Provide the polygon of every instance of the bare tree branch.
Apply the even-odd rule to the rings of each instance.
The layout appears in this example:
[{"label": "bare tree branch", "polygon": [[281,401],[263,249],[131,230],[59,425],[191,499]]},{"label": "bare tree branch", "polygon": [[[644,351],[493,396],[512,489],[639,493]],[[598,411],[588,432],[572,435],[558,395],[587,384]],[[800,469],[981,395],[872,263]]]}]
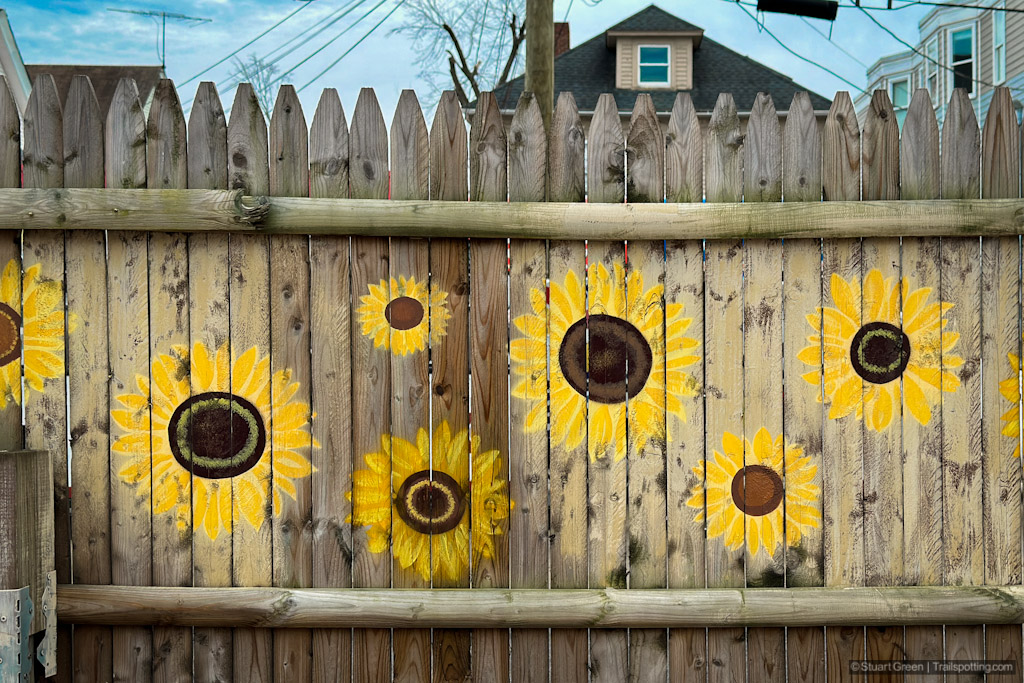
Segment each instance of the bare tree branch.
[{"label": "bare tree branch", "polygon": [[[465,54],[459,41],[454,31],[448,23],[444,23],[441,28],[449,35],[458,56],[459,64],[459,68],[466,77],[474,92],[475,98],[479,98],[480,92],[476,77],[478,72],[478,66],[471,70],[469,67]],[[455,79],[456,87],[459,82]],[[451,57],[450,51],[449,56]]]},{"label": "bare tree branch", "polygon": [[468,106],[469,102],[468,98],[459,80],[456,69],[456,62],[454,56],[449,53],[449,68],[453,84],[461,105],[464,107]]},{"label": "bare tree branch", "polygon": [[512,36],[512,43],[509,56],[501,75],[496,85],[502,85],[506,83],[510,72],[517,58],[520,47],[525,37],[525,22],[517,29],[517,18],[514,13],[509,24]]}]

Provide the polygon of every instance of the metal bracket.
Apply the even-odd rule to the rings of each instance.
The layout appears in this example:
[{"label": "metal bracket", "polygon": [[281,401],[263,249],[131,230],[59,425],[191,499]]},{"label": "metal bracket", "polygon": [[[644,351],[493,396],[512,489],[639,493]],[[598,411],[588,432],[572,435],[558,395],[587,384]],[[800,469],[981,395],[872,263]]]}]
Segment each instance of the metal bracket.
[{"label": "metal bracket", "polygon": [[55,676],[57,672],[57,659],[56,655],[57,637],[56,592],[56,570],[47,573],[45,587],[41,599],[41,607],[43,614],[45,629],[44,634],[37,648],[37,659],[44,668],[44,673],[47,678]]},{"label": "metal bracket", "polygon": [[18,589],[0,590],[0,680],[28,683],[31,679],[33,663],[30,653],[30,629],[34,611],[29,586]]}]

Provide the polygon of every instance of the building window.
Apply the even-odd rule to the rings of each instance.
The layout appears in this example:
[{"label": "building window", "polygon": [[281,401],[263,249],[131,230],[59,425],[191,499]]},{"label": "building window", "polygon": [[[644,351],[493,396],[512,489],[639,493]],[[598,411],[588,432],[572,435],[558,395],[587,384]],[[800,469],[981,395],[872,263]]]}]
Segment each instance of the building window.
[{"label": "building window", "polygon": [[974,95],[973,87],[975,62],[974,52],[974,31],[972,26],[950,32],[950,65],[952,69],[952,88],[965,88],[970,95]]},{"label": "building window", "polygon": [[925,81],[922,85],[928,89],[934,106],[938,106],[941,101],[941,94],[939,91],[939,79],[938,74],[940,66],[939,43],[938,38],[932,38],[926,45],[926,57],[924,67]]},{"label": "building window", "polygon": [[902,128],[907,112],[910,100],[910,81],[909,77],[890,80],[889,85],[891,103],[895,112],[899,126]]},{"label": "building window", "polygon": [[659,86],[666,87],[670,85],[669,77],[670,61],[670,50],[668,46],[643,45],[639,47],[638,72],[638,86]]},{"label": "building window", "polygon": [[1006,23],[1005,13],[1000,5],[996,10],[992,12],[993,28],[993,84],[999,84],[1006,80]]}]

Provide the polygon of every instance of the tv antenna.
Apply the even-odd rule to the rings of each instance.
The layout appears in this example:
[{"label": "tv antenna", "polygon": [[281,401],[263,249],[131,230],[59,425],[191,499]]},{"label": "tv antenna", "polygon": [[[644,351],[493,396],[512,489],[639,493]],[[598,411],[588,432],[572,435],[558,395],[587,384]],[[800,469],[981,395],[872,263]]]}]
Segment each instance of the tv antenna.
[{"label": "tv antenna", "polygon": [[147,16],[155,19],[160,18],[160,48],[159,52],[161,61],[161,68],[166,69],[166,24],[168,19],[184,22],[190,22],[192,26],[203,23],[212,22],[213,20],[209,18],[196,17],[183,14],[161,11],[124,9],[114,8],[107,8],[107,11],[124,13]]}]

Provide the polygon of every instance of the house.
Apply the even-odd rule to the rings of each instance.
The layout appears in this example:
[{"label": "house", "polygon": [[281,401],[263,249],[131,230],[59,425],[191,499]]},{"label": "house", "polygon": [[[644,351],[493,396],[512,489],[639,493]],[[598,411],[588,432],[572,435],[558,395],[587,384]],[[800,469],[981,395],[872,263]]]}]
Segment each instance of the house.
[{"label": "house", "polygon": [[160,79],[166,77],[162,66],[77,65],[58,65],[52,64],[28,65],[24,64],[5,11],[0,8],[0,75],[4,76],[13,95],[20,114],[24,115],[32,85],[37,76],[47,74],[53,77],[62,106],[66,104],[66,98],[73,76],[81,74],[89,77],[97,98],[101,114],[105,116],[119,81],[123,76],[135,79],[144,109],[147,114],[152,96]]},{"label": "house", "polygon": [[[568,26],[556,32],[556,46],[554,91],[572,91],[585,126],[587,127],[601,93],[612,93],[623,117],[627,120],[638,93],[645,92],[651,95],[660,119],[667,121],[678,91],[688,92],[701,120],[708,120],[720,93],[732,93],[742,121],[745,120],[758,92],[769,92],[783,118],[795,93],[808,90],[788,77],[705,36],[704,30],[654,5],[651,5],[574,48],[561,51],[560,47],[568,47]],[[524,87],[525,77],[521,76],[494,90],[502,112],[510,116]],[[827,113],[831,100],[810,91],[812,104],[821,121]]]},{"label": "house", "polygon": [[869,105],[871,93],[877,89],[887,90],[901,125],[914,89],[928,88],[941,126],[953,88],[960,87],[967,89],[980,123],[996,86],[1010,87],[1019,117],[1024,96],[1024,0],[987,1],[969,6],[940,6],[930,11],[919,21],[919,36],[915,48],[882,57],[867,70],[868,88],[854,101],[859,117]]}]

